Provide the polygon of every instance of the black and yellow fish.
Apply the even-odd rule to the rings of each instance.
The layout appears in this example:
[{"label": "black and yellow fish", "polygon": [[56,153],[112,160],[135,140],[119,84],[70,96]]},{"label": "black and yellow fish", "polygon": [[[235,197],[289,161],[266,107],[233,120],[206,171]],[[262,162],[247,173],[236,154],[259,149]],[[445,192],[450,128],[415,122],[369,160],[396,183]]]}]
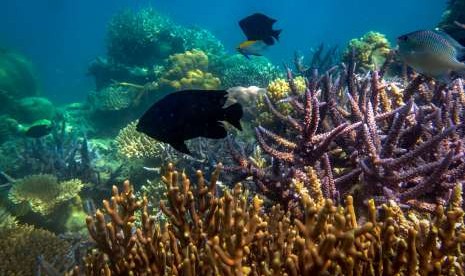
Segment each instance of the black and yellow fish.
[{"label": "black and yellow fish", "polygon": [[247,40],[241,43],[237,48],[238,51],[247,57],[250,55],[254,55],[258,56],[263,54],[261,53],[269,46],[274,45],[275,41],[279,41],[279,36],[282,30],[274,30],[273,25],[277,20],[271,18],[263,14],[259,13],[255,13],[239,21],[239,25],[242,30],[246,36]]}]

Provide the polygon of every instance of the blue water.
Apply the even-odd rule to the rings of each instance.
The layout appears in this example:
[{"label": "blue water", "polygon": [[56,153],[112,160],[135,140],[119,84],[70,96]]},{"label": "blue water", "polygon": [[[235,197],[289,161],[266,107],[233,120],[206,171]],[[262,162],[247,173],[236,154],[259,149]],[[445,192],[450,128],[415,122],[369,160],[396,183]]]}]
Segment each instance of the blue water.
[{"label": "blue water", "polygon": [[340,0],[326,1],[292,0],[283,1],[273,0],[218,0],[214,1],[172,0],[149,1],[135,0],[68,0],[24,1],[4,0],[0,4],[0,46],[7,46],[23,52],[33,61],[38,71],[44,95],[59,103],[83,100],[94,86],[92,78],[86,76],[88,63],[97,56],[105,54],[105,40],[106,24],[115,12],[127,7],[135,8],[151,6],[184,25],[196,25],[210,30],[221,40],[229,51],[234,51],[235,46],[244,38],[236,22],[251,13],[260,11],[279,20],[275,27],[284,29],[279,44],[268,51],[267,56],[277,63],[288,60],[296,49],[304,51],[320,43],[345,45],[350,38],[359,37],[369,30],[375,30],[386,34],[392,42],[400,34],[418,29],[433,28],[440,19],[447,0],[397,0],[385,1],[363,0]]}]

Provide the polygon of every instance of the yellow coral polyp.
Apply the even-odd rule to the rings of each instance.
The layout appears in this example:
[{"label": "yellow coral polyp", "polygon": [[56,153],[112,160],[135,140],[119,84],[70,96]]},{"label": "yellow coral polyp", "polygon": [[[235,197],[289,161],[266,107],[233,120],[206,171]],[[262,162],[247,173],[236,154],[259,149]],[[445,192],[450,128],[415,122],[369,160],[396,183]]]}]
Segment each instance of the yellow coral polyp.
[{"label": "yellow coral polyp", "polygon": [[208,56],[201,50],[195,49],[187,52],[171,55],[168,59],[168,69],[161,77],[159,81],[160,85],[178,90],[181,89],[190,89],[194,88],[201,89],[215,89],[219,88],[221,83],[219,78],[208,72]]},{"label": "yellow coral polyp", "polygon": [[[290,89],[290,87],[288,81],[282,78],[278,78],[269,83],[269,84],[267,88],[268,94],[271,100],[274,101],[278,101],[285,98],[289,95]],[[293,80],[296,87],[298,93],[302,93],[306,90],[306,85],[305,78],[301,76],[296,76]]]}]

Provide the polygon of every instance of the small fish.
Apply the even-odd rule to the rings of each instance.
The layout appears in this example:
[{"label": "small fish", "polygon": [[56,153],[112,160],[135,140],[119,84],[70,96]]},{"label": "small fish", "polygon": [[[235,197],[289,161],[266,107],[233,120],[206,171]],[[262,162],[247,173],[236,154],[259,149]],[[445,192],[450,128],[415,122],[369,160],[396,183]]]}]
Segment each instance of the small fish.
[{"label": "small fish", "polygon": [[247,58],[248,58],[249,60],[251,55],[256,56],[262,56],[262,54],[268,47],[269,46],[262,41],[260,40],[253,41],[249,40],[243,42],[238,46],[236,50]]},{"label": "small fish", "polygon": [[278,21],[258,12],[254,14],[249,16],[239,21],[240,27],[249,41],[255,41],[259,40],[263,41],[266,45],[272,45],[275,43],[274,39],[279,40],[279,36],[282,30],[273,30],[273,24]]},{"label": "small fish", "polygon": [[406,34],[398,37],[398,43],[399,47],[398,52],[399,57],[408,65],[412,67],[417,72],[447,83],[451,80],[451,74],[465,75],[465,64],[461,62],[465,59],[465,47],[461,45],[455,40],[447,34],[440,31],[422,30]]},{"label": "small fish", "polygon": [[263,14],[259,13],[255,13],[239,21],[239,24],[247,39],[247,40],[241,43],[236,49],[241,53],[248,58],[251,55],[260,56],[263,51],[269,46],[274,45],[275,41],[279,41],[279,36],[282,30],[273,30],[273,25],[277,20],[271,18]]},{"label": "small fish", "polygon": [[223,121],[230,123],[237,129],[242,130],[240,120],[243,115],[243,111],[242,106],[238,103],[232,104],[231,106],[224,108],[228,94],[226,90],[185,90],[172,93],[156,102],[142,115],[137,125],[137,130],[159,141],[167,143],[180,152],[187,154],[191,154],[184,141],[194,138],[201,137],[216,139],[226,138],[227,134]]},{"label": "small fish", "polygon": [[35,123],[31,126],[25,129],[25,132],[24,132],[27,137],[35,138],[39,138],[47,135],[50,134],[53,128],[53,124],[51,121],[43,119]]}]

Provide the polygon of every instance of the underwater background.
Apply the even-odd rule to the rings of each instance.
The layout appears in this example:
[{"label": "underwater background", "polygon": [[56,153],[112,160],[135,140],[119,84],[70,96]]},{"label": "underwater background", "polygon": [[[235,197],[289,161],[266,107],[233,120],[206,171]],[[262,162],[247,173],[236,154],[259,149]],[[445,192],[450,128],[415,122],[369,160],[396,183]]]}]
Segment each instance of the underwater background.
[{"label": "underwater background", "polygon": [[401,1],[397,0],[387,3],[376,1],[293,1],[270,3],[259,1],[146,1],[91,1],[86,0],[78,2],[53,0],[45,3],[33,1],[4,1],[0,10],[2,21],[0,28],[2,44],[19,50],[33,60],[36,65],[44,93],[55,101],[62,103],[85,99],[86,91],[92,88],[92,80],[85,76],[88,64],[94,57],[105,53],[105,41],[106,25],[115,12],[125,8],[135,9],[150,6],[181,24],[187,26],[196,26],[210,30],[225,46],[231,53],[244,37],[238,30],[238,21],[248,14],[259,11],[279,19],[277,27],[285,29],[279,46],[269,50],[268,57],[277,64],[287,61],[295,50],[304,51],[323,42],[329,45],[343,45],[352,38],[358,37],[371,30],[376,30],[384,34],[393,42],[398,35],[412,30],[432,28],[439,21],[447,1],[424,0]]},{"label": "underwater background", "polygon": [[465,275],[465,236],[463,186],[465,178],[465,0],[317,1],[185,1],[127,1],[68,1],[51,0],[45,1],[3,1],[0,5],[0,238],[0,275],[380,275]]}]

